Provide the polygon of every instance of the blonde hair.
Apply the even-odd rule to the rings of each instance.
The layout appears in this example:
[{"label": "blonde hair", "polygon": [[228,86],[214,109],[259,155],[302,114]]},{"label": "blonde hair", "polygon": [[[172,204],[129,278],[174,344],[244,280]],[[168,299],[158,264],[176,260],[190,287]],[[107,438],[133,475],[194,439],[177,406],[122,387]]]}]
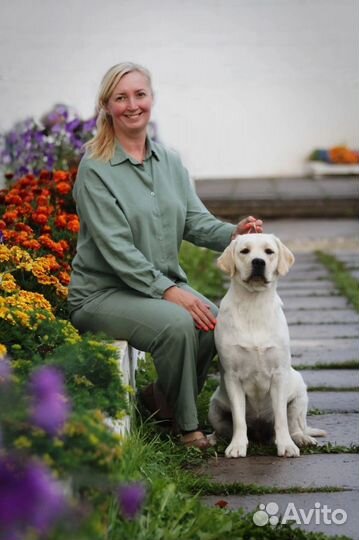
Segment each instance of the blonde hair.
[{"label": "blonde hair", "polygon": [[96,120],[97,131],[95,136],[84,145],[90,157],[106,161],[112,158],[115,150],[115,136],[112,118],[106,111],[106,107],[114,89],[123,76],[133,71],[137,71],[144,75],[148,81],[152,93],[151,73],[144,67],[138,64],[130,62],[124,62],[113,66],[106,72],[101,82],[97,98],[96,104],[97,122]]}]

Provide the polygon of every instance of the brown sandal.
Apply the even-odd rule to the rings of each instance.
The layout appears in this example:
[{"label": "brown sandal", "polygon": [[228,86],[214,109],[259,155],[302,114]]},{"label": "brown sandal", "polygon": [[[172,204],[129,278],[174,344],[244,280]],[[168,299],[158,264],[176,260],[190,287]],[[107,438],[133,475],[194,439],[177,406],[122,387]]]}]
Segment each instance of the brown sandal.
[{"label": "brown sandal", "polygon": [[211,447],[211,445],[208,439],[204,433],[200,431],[189,432],[191,433],[181,434],[180,440],[181,444],[187,448],[197,448],[201,450],[205,450]]}]

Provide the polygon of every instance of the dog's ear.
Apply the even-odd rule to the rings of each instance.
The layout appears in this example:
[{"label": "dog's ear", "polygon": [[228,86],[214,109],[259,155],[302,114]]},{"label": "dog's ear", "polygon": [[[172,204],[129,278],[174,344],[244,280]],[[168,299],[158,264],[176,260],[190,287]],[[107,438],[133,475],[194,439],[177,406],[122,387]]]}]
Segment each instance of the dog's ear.
[{"label": "dog's ear", "polygon": [[281,242],[279,238],[275,237],[275,240],[279,249],[279,253],[277,271],[280,276],[286,275],[293,264],[295,260],[293,253]]},{"label": "dog's ear", "polygon": [[217,266],[224,272],[228,274],[232,277],[235,273],[234,251],[235,245],[235,240],[233,240],[226,248],[219,258],[217,260]]}]

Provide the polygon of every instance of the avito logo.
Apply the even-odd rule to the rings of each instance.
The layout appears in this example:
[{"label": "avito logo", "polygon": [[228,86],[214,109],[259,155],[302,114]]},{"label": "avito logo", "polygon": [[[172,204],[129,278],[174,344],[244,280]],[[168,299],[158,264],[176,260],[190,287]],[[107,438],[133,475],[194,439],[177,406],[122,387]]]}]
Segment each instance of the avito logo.
[{"label": "avito logo", "polygon": [[333,510],[326,504],[322,506],[320,502],[315,502],[314,507],[307,510],[301,508],[297,509],[293,502],[289,502],[282,517],[278,517],[279,508],[278,504],[274,502],[271,502],[266,505],[261,503],[259,506],[259,510],[254,513],[253,518],[253,522],[258,526],[265,526],[267,523],[273,526],[280,524],[295,523],[299,525],[307,525],[311,523],[332,525],[330,524],[341,525],[347,521],[347,514],[345,510],[339,508]]}]

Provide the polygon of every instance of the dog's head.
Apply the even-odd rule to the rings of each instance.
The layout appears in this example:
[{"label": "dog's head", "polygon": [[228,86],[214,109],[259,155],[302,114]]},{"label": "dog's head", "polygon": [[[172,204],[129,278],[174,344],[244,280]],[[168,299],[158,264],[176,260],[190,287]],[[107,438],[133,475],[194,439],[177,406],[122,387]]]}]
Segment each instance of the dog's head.
[{"label": "dog's head", "polygon": [[261,234],[250,234],[240,235],[235,238],[224,251],[217,261],[218,267],[223,271],[229,274],[231,278],[238,279],[248,290],[255,291],[259,291],[265,289],[275,282],[278,276],[282,276],[286,274],[294,262],[294,256],[290,250],[275,236],[271,234]]}]

